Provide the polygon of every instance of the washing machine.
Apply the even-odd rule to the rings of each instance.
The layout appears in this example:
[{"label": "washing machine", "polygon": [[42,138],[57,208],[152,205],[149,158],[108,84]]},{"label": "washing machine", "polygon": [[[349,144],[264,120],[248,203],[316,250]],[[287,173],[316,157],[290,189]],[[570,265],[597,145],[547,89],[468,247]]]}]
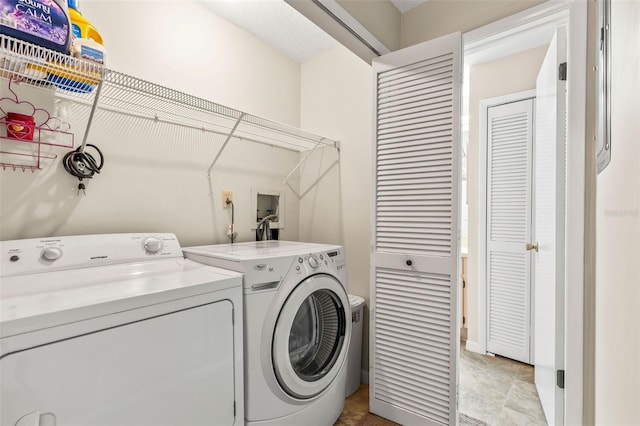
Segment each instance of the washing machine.
[{"label": "washing machine", "polygon": [[183,249],[186,258],[244,274],[243,285],[245,321],[245,416],[247,425],[333,425],[344,407],[346,360],[351,332],[350,306],[346,288],[346,273],[343,247],[337,246],[272,240],[255,242],[192,247]]},{"label": "washing machine", "polygon": [[0,242],[0,424],[21,426],[44,425],[243,425],[243,420],[242,274],[185,260],[178,241],[174,234],[112,234],[31,239]]}]

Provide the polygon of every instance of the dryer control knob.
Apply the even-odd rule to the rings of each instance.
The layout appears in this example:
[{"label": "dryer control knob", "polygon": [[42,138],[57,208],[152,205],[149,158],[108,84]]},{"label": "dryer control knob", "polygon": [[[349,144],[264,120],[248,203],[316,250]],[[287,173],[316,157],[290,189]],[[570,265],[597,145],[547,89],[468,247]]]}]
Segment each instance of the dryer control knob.
[{"label": "dryer control knob", "polygon": [[320,262],[316,257],[312,256],[310,256],[308,260],[309,265],[314,269],[318,268],[320,266]]},{"label": "dryer control knob", "polygon": [[44,249],[43,249],[41,253],[41,257],[43,260],[50,261],[54,261],[58,259],[62,254],[62,250],[60,248],[56,247],[48,247]]},{"label": "dryer control knob", "polygon": [[154,237],[150,237],[145,240],[143,245],[144,245],[145,250],[149,253],[156,253],[160,251],[163,247],[163,242],[159,239]]}]

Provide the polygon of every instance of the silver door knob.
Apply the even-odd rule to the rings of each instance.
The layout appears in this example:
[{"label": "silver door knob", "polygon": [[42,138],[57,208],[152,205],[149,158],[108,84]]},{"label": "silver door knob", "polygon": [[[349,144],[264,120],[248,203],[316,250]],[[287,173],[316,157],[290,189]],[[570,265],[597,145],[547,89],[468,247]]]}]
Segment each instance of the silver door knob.
[{"label": "silver door knob", "polygon": [[527,251],[534,250],[537,252],[538,252],[538,243],[536,242],[534,243],[526,243],[526,249]]}]

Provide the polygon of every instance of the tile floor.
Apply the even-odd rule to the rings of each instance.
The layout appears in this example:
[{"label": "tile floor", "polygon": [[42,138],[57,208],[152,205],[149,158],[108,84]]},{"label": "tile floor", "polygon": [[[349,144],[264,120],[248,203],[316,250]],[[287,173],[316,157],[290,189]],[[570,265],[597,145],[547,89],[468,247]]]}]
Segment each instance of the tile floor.
[{"label": "tile floor", "polygon": [[498,356],[492,357],[466,351],[462,342],[460,356],[460,381],[459,412],[490,425],[547,425],[543,411],[534,382],[534,368],[529,365]]},{"label": "tile floor", "polygon": [[[464,344],[461,343],[460,366],[459,426],[547,425],[534,383],[534,371],[532,366],[505,358],[485,356],[464,350]],[[364,384],[356,392],[345,401],[345,407],[335,426],[394,426],[398,424],[368,413],[369,386]]]},{"label": "tile floor", "polygon": [[397,426],[398,424],[378,416],[369,413],[369,386],[366,384],[361,384],[360,388],[353,394],[346,399],[345,406],[341,415],[334,426]]}]

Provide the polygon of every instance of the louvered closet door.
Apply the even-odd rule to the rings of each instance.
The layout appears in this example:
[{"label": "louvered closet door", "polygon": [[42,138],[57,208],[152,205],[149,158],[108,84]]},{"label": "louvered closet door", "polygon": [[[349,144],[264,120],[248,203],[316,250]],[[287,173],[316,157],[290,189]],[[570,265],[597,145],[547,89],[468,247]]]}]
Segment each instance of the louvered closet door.
[{"label": "louvered closet door", "polygon": [[372,412],[402,424],[457,424],[457,352],[458,348],[457,295],[459,263],[458,230],[459,130],[460,34],[453,34],[380,57],[374,62],[375,106],[375,137],[372,269],[371,295],[370,408]]},{"label": "louvered closet door", "polygon": [[487,351],[526,363],[530,363],[531,287],[531,253],[524,248],[531,239],[531,227],[532,217],[531,190],[533,131],[533,98],[488,108],[487,117],[488,128],[487,195]]}]

